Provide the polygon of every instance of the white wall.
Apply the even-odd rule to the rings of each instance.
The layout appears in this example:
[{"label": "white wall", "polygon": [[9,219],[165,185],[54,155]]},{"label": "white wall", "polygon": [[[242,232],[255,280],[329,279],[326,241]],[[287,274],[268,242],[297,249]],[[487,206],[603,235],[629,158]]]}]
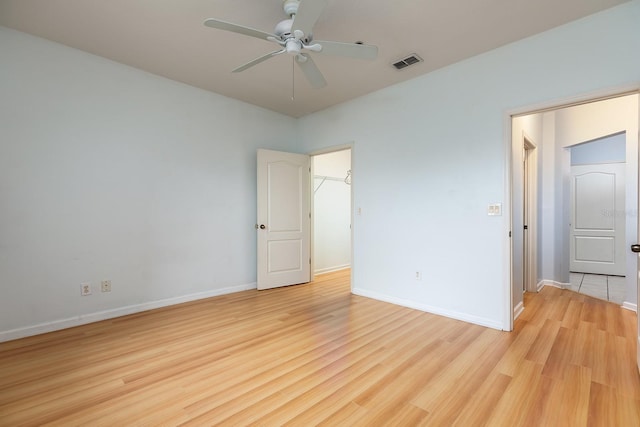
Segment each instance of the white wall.
[{"label": "white wall", "polygon": [[349,267],[351,255],[351,187],[344,182],[347,175],[347,171],[351,169],[351,154],[350,149],[313,156],[314,182],[314,256],[314,269],[316,274],[327,272]]},{"label": "white wall", "polygon": [[[259,147],[296,151],[294,119],[159,77],[50,42],[0,27],[0,299],[0,340],[56,328],[170,302],[254,287],[256,278],[255,213],[255,150]],[[93,296],[80,297],[80,282],[92,282]],[[112,293],[100,293],[98,286],[101,280],[112,279]]]},{"label": "white wall", "polygon": [[[640,42],[640,0],[623,5],[490,52],[301,119],[299,125],[307,151],[354,140],[353,161],[358,178],[353,185],[354,206],[363,210],[354,220],[354,292],[499,328],[510,328],[508,217],[487,217],[487,204],[503,200],[505,212],[509,212],[508,195],[509,113],[554,100],[563,100],[613,88],[640,84]],[[423,281],[415,281],[414,273],[422,270]]]}]

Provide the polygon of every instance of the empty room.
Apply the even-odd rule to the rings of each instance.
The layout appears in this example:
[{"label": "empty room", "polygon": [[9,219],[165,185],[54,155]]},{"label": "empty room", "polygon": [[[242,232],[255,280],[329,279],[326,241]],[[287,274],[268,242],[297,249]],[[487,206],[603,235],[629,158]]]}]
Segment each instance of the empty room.
[{"label": "empty room", "polygon": [[[591,426],[640,426],[640,359],[638,351],[638,138],[640,75],[640,0],[502,2],[490,1],[186,0],[182,1],[0,0],[0,426],[258,425]],[[586,148],[617,147],[616,175],[601,167],[582,181],[613,189],[605,197],[571,187],[593,163]],[[607,226],[625,225],[614,245]],[[588,252],[590,268],[576,269]],[[605,290],[594,291],[589,285],[604,280]],[[603,266],[615,257],[617,270]],[[579,199],[582,215],[574,221]]]}]

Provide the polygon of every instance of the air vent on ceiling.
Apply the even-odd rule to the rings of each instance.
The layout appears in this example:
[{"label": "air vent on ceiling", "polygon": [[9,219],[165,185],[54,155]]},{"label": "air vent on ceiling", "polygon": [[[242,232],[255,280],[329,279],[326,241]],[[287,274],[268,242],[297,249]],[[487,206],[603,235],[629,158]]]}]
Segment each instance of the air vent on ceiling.
[{"label": "air vent on ceiling", "polygon": [[419,56],[415,54],[412,54],[407,57],[400,60],[392,64],[396,69],[400,70],[405,68],[409,66],[424,61]]}]

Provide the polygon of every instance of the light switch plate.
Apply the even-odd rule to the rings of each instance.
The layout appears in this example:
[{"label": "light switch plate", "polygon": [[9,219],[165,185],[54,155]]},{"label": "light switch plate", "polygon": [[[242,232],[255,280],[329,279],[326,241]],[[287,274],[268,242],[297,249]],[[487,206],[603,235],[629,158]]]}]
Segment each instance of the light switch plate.
[{"label": "light switch plate", "polygon": [[501,216],[502,214],[502,205],[503,204],[499,203],[488,204],[488,209],[487,214],[490,216]]}]

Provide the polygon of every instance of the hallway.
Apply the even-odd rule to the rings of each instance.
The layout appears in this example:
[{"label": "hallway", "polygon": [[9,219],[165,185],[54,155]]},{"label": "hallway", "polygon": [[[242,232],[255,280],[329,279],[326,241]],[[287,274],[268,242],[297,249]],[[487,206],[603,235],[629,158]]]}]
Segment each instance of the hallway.
[{"label": "hallway", "polygon": [[586,295],[616,303],[620,305],[624,302],[625,296],[625,277],[578,273],[570,272],[570,282],[571,286],[569,289]]}]

